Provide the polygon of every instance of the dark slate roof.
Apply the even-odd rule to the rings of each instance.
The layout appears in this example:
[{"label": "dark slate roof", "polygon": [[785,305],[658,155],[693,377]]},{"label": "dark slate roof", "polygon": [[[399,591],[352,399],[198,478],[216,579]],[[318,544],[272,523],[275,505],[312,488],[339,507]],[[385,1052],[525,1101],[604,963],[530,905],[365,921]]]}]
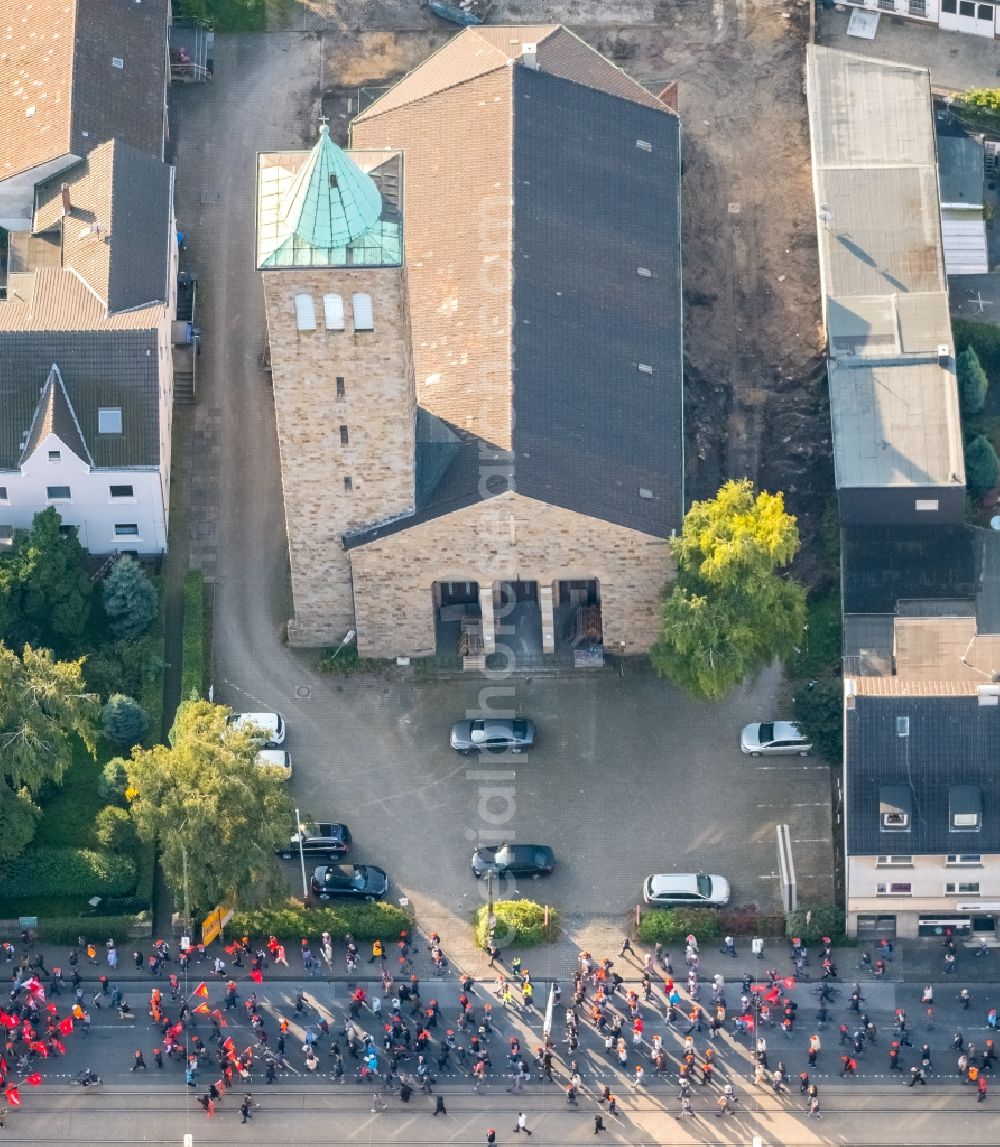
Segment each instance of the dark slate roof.
[{"label": "dark slate roof", "polygon": [[[848,853],[856,855],[900,854],[1000,853],[1000,706],[980,706],[976,696],[858,696],[847,716],[847,780],[846,803]],[[980,831],[950,831],[950,812],[966,809],[981,797],[982,822]],[[885,831],[882,826],[879,804],[904,808],[910,806],[910,831]],[[898,735],[897,717],[908,717],[908,736]]]},{"label": "dark slate roof", "polygon": [[[53,365],[57,366],[78,430],[97,468],[155,467],[160,463],[159,440],[158,354],[156,331],[125,330],[102,332],[4,332],[0,346],[0,470],[16,470],[38,417],[51,418],[52,428],[62,436],[62,431],[72,424],[59,399],[53,407],[51,393],[38,411]],[[124,433],[117,435],[98,434],[98,409],[104,407],[121,407]],[[76,449],[72,440],[66,446]]]},{"label": "dark slate roof", "polygon": [[[515,479],[518,493],[660,537],[681,526],[683,499],[680,220],[680,127],[678,118],[541,71],[520,67],[514,70],[514,187],[513,384]],[[637,139],[651,144],[652,152],[637,148]],[[636,274],[639,266],[650,270],[651,278]],[[651,375],[639,371],[639,363],[653,367]]]},{"label": "dark slate roof", "polygon": [[986,634],[1000,634],[1000,533],[992,530],[977,529],[975,533],[975,567],[979,576],[979,585],[976,600],[976,615],[978,632]]},{"label": "dark slate roof", "polygon": [[968,136],[939,135],[937,142],[941,203],[966,203],[977,206],[982,205],[984,196],[985,164],[984,146],[982,141]]},{"label": "dark slate roof", "polygon": [[969,527],[936,525],[925,527],[879,526],[865,527],[844,527],[841,534],[844,600],[844,613],[894,613],[900,600],[915,599],[967,599],[975,596],[977,588],[973,530]]}]

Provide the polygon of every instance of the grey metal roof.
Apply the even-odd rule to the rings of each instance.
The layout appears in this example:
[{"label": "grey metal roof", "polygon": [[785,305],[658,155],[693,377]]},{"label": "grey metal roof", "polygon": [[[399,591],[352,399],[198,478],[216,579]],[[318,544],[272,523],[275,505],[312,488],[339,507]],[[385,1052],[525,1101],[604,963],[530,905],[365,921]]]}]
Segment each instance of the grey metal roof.
[{"label": "grey metal roof", "polygon": [[[846,780],[847,851],[854,855],[903,854],[994,853],[1000,849],[1000,705],[979,705],[977,696],[857,696],[846,715]],[[909,831],[888,831],[882,824],[879,805],[884,803],[910,812]],[[951,831],[951,814],[972,811],[981,803],[982,814],[980,831]],[[896,719],[909,719],[901,726]]]},{"label": "grey metal roof", "polygon": [[[936,157],[928,71],[810,45],[807,57],[809,112],[824,312],[829,342],[831,412],[838,488],[964,484],[964,466],[938,199]],[[939,362],[938,347],[948,348]]]},{"label": "grey metal roof", "polygon": [[[158,347],[156,330],[101,332],[0,332],[0,470],[17,470],[32,429],[39,429],[38,418],[45,419],[60,436],[74,425],[60,397],[45,392],[53,365],[57,366],[79,432],[97,468],[158,467],[159,461]],[[105,407],[122,409],[123,434],[113,435],[98,433],[98,409]],[[66,446],[75,449],[72,439]]]},{"label": "grey metal roof", "polygon": [[971,207],[982,206],[984,198],[985,163],[984,148],[982,141],[968,136],[939,135],[937,140],[941,203],[946,204],[967,204]]},{"label": "grey metal roof", "polygon": [[[519,493],[663,538],[680,525],[683,513],[682,342],[680,239],[680,128],[678,118],[542,72],[519,66],[514,74],[513,433],[515,480]],[[651,152],[637,147],[637,139],[649,143]]]}]

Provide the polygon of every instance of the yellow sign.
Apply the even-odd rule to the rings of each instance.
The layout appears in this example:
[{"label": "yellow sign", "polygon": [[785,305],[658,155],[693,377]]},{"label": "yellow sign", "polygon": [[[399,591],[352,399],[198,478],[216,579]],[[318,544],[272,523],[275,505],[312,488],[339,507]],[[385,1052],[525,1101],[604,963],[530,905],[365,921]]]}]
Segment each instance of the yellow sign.
[{"label": "yellow sign", "polygon": [[233,909],[220,905],[205,918],[202,925],[202,943],[207,946],[222,934],[222,930],[229,922],[234,914]]}]

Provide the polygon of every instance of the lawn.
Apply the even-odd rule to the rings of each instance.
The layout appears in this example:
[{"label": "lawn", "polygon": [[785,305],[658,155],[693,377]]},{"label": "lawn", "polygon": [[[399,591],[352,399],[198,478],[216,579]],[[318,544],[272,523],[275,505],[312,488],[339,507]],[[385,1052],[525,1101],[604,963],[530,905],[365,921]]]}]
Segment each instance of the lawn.
[{"label": "lawn", "polygon": [[74,741],[72,764],[65,776],[61,787],[54,787],[39,801],[44,811],[35,836],[36,843],[74,847],[94,847],[93,832],[96,815],[107,802],[98,795],[97,786],[104,764],[120,752],[102,738],[98,742],[96,759],[92,758],[79,738]]}]

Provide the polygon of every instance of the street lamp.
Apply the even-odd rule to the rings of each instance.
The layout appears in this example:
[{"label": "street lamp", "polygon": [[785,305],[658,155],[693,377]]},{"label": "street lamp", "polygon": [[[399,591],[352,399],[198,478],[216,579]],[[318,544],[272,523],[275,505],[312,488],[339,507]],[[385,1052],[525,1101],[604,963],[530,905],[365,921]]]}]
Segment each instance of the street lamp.
[{"label": "street lamp", "polygon": [[301,821],[300,809],[296,808],[295,810],[301,870],[303,900],[308,902],[308,888],[305,865],[303,841],[304,827]]}]

